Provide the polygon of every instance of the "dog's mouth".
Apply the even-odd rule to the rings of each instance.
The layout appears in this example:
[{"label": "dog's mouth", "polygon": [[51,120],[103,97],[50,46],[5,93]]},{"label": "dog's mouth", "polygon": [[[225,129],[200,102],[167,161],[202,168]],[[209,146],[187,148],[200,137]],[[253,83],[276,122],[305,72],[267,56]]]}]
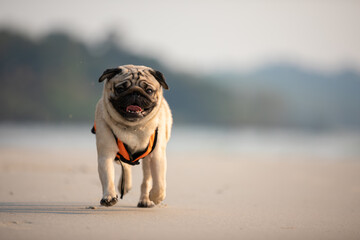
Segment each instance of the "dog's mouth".
[{"label": "dog's mouth", "polygon": [[136,121],[141,119],[147,116],[153,109],[156,105],[156,102],[153,102],[152,100],[138,92],[133,92],[124,96],[118,96],[111,98],[110,97],[110,101],[115,110],[123,117],[127,120],[130,121]]},{"label": "dog's mouth", "polygon": [[126,107],[122,108],[121,109],[120,114],[128,120],[131,121],[135,121],[141,118],[143,118],[149,113],[150,113],[153,108],[154,107],[144,108],[143,108],[137,105],[133,104]]},{"label": "dog's mouth", "polygon": [[126,107],[125,111],[128,113],[140,113],[144,110],[139,106],[135,105],[130,105]]},{"label": "dog's mouth", "polygon": [[151,105],[147,107],[143,106],[140,106],[140,104],[132,103],[126,106],[123,106],[120,101],[112,100],[112,104],[116,111],[122,116],[129,121],[135,121],[145,117],[146,116],[151,112],[155,105]]},{"label": "dog's mouth", "polygon": [[144,109],[137,105],[133,104],[121,109],[123,114],[122,114],[125,118],[130,119],[142,118],[146,116],[148,111],[149,111],[149,107],[148,109]]}]

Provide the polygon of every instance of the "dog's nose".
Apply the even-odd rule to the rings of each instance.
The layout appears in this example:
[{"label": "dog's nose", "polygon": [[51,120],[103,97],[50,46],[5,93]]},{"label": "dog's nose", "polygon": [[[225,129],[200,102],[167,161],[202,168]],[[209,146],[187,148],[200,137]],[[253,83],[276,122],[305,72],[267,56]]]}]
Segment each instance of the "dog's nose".
[{"label": "dog's nose", "polygon": [[139,97],[140,95],[140,93],[136,91],[131,94],[135,97]]},{"label": "dog's nose", "polygon": [[128,96],[137,98],[138,97],[142,95],[141,90],[142,92],[142,89],[136,86],[128,90]]}]

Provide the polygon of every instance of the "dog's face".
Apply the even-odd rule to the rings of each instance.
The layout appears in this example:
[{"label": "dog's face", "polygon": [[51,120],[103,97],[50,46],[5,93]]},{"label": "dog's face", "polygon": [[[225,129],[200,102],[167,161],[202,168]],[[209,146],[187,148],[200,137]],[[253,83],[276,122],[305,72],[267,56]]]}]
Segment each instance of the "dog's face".
[{"label": "dog's face", "polygon": [[132,122],[137,122],[147,117],[155,110],[161,101],[162,97],[162,88],[168,89],[168,86],[162,73],[147,67],[130,65],[120,66],[121,67],[106,70],[99,79],[100,82],[107,80],[105,87],[104,97],[107,97],[109,102],[116,111],[125,121]]}]

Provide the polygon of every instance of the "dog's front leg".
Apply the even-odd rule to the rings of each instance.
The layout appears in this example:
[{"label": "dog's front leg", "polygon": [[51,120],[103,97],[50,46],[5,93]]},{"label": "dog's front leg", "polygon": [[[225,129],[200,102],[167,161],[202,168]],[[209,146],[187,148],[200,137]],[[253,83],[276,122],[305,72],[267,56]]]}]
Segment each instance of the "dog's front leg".
[{"label": "dog's front leg", "polygon": [[103,193],[103,197],[101,201],[100,202],[101,205],[109,207],[114,205],[118,202],[118,197],[116,193],[114,182],[114,159],[113,157],[99,156],[98,161],[98,169],[100,180],[102,185]]},{"label": "dog's front leg", "polygon": [[141,194],[139,202],[137,206],[146,208],[153,207],[155,206],[154,202],[150,200],[149,195],[152,183],[151,171],[150,164],[151,159],[148,157],[146,157],[146,158],[142,160],[143,176],[143,181],[141,185]]},{"label": "dog's front leg", "polygon": [[154,152],[150,163],[152,179],[153,179],[153,185],[149,195],[151,201],[153,201],[156,205],[160,203],[165,199],[166,195],[166,171],[167,165],[165,149],[164,151],[160,151]]},{"label": "dog's front leg", "polygon": [[118,201],[118,197],[116,193],[114,182],[115,175],[114,168],[114,159],[118,150],[118,148],[111,129],[107,126],[101,118],[96,118],[97,129],[96,132],[96,141],[98,157],[98,171],[100,180],[102,185],[103,195],[100,204],[104,206],[113,206]]}]

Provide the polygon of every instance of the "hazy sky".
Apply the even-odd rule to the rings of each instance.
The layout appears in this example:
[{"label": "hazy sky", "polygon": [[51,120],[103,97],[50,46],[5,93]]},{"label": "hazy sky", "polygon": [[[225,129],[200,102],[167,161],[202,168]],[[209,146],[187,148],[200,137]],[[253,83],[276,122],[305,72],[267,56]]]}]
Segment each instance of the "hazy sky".
[{"label": "hazy sky", "polygon": [[14,26],[30,33],[35,37],[57,29],[64,29],[76,34],[76,37],[92,42],[102,40],[111,29],[118,32],[124,44],[136,52],[143,52],[159,59],[173,68],[195,70],[205,72],[220,69],[235,69],[242,70],[257,67],[270,62],[289,61],[311,68],[333,71],[343,67],[353,67],[360,71],[360,0],[232,0],[194,0],[172,1],[128,0],[124,1],[106,0],[97,1],[87,0],[0,0],[0,26]]}]

